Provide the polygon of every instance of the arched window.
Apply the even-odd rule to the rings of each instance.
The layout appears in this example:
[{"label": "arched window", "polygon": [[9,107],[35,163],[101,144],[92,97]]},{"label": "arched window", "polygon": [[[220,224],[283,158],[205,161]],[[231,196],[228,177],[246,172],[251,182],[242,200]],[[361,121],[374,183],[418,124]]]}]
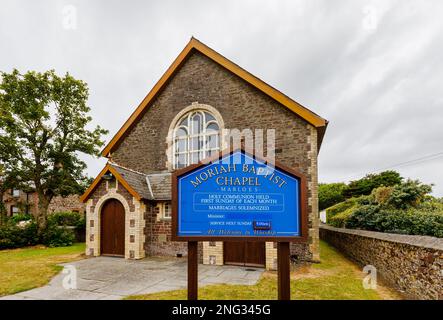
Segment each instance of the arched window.
[{"label": "arched window", "polygon": [[220,127],[214,116],[205,110],[195,110],[185,114],[177,123],[176,127],[174,128],[173,137],[174,144],[173,149],[173,164],[175,169],[183,168],[191,164],[194,164],[205,158],[213,155],[220,150],[220,139],[219,135],[220,131]]}]

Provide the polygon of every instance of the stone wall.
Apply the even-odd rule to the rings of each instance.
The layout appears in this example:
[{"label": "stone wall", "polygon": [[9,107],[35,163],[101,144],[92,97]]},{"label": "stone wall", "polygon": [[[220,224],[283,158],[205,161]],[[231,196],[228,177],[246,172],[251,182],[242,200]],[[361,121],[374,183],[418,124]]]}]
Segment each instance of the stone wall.
[{"label": "stone wall", "polygon": [[266,270],[277,270],[277,243],[275,242],[266,242],[265,248],[266,252],[265,251],[266,257],[265,264]]},{"label": "stone wall", "polygon": [[[22,190],[17,198],[11,195],[9,189],[7,193],[6,191],[3,196],[3,200],[5,205],[7,214],[8,216],[12,215],[11,206],[15,206],[19,208],[19,212],[24,213],[28,212],[36,217],[38,204],[39,201],[37,192],[31,192],[27,193]],[[79,213],[84,214],[85,210],[85,204],[80,201],[80,195],[75,194],[64,197],[60,196],[53,197],[49,205],[48,209],[48,213],[60,212],[65,211],[74,211]]]},{"label": "stone wall", "polygon": [[392,234],[359,230],[341,229],[324,225],[320,226],[320,238],[338,249],[361,266],[372,265],[377,268],[377,274],[389,284],[403,292],[406,297],[413,299],[424,299],[443,300],[443,239],[430,237]]},{"label": "stone wall", "polygon": [[53,198],[48,208],[48,212],[51,213],[56,212],[69,211],[80,212],[78,213],[84,214],[85,210],[85,204],[80,201],[80,196],[75,194],[64,197],[60,196],[58,196]]},{"label": "stone wall", "polygon": [[168,130],[175,116],[184,109],[196,102],[214,107],[220,114],[226,129],[264,129],[275,129],[275,137],[276,159],[287,166],[294,168],[306,175],[308,187],[309,245],[291,244],[291,253],[297,255],[301,259],[318,260],[318,216],[317,193],[317,133],[316,129],[291,111],[235,75],[225,69],[200,53],[194,53],[187,60],[147,109],[145,113],[134,126],[112,154],[112,160],[120,165],[143,173],[164,172],[171,170],[168,160]]},{"label": "stone wall", "polygon": [[145,217],[146,222],[145,231],[146,240],[145,245],[145,251],[148,256],[175,256],[178,254],[187,255],[187,242],[181,242],[171,241],[171,229],[172,227],[171,220],[167,220],[161,219],[160,215],[159,208],[155,202],[151,202],[148,206]]},{"label": "stone wall", "polygon": [[224,263],[223,246],[224,242],[203,242],[203,264],[214,265],[223,265]]}]

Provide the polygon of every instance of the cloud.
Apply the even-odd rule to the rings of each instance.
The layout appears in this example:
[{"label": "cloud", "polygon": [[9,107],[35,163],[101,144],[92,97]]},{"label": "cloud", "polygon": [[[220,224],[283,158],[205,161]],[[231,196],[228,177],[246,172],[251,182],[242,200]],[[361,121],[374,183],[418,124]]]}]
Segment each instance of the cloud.
[{"label": "cloud", "polygon": [[[436,183],[435,195],[443,196],[443,157],[396,168],[396,164],[442,151],[443,122],[441,81],[443,73],[443,31],[442,25],[443,3],[439,1],[370,1],[319,0],[279,1],[165,1],[157,2],[135,1],[74,1],[3,1],[0,13],[0,70],[9,71],[13,68],[39,70],[55,69],[60,73],[69,72],[88,83],[94,124],[99,124],[110,130],[108,141],[128,117],[193,35],[238,64],[330,121],[319,158],[320,181],[328,182],[354,179],[368,172],[392,166],[406,176]],[[64,8],[72,4],[76,10],[76,29],[64,28]],[[105,161],[87,158],[91,176],[100,170]]]}]

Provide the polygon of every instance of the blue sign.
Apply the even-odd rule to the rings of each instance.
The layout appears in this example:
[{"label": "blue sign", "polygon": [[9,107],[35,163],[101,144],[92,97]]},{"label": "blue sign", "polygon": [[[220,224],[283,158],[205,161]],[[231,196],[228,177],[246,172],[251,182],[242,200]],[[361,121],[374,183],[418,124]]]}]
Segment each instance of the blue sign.
[{"label": "blue sign", "polygon": [[301,212],[300,197],[301,179],[288,172],[260,161],[242,151],[236,151],[208,164],[200,166],[177,176],[176,197],[176,236],[181,237],[223,238],[232,237],[257,237],[278,238],[301,237]]}]

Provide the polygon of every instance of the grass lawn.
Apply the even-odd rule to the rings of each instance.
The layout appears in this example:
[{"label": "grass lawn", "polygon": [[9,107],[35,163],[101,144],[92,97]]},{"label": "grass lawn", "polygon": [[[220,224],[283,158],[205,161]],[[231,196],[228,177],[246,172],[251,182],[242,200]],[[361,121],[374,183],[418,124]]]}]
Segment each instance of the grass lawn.
[{"label": "grass lawn", "polygon": [[[297,300],[357,299],[362,300],[397,299],[402,299],[396,292],[379,284],[376,290],[368,290],[363,288],[362,283],[363,275],[360,268],[343,256],[332,247],[325,242],[321,242],[320,247],[321,263],[317,264],[307,265],[301,267],[291,273],[291,298]],[[265,272],[260,280],[257,284],[252,286],[242,285],[209,285],[199,289],[199,299],[220,300],[247,300],[251,299],[268,300],[277,299],[277,276],[276,272]],[[144,295],[131,296],[126,299],[145,300],[165,300],[169,299],[186,300],[186,290],[171,291]]]},{"label": "grass lawn", "polygon": [[85,243],[78,243],[69,247],[49,248],[42,246],[37,246],[25,248],[0,251],[0,296],[8,295],[42,286],[48,283],[52,277],[62,270],[62,266],[57,266],[57,264],[80,259],[85,249]]}]

